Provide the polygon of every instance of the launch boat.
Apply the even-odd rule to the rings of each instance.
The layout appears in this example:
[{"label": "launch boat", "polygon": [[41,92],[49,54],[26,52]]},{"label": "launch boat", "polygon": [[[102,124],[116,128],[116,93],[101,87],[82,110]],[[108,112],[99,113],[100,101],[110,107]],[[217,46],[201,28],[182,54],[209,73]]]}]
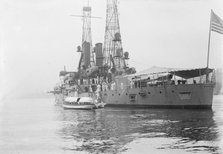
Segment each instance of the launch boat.
[{"label": "launch boat", "polygon": [[64,109],[77,109],[90,110],[94,109],[103,108],[105,104],[103,102],[99,102],[96,98],[96,97],[92,96],[95,94],[91,93],[82,93],[77,97],[73,96],[69,96],[65,98],[62,107],[63,105]]},{"label": "launch boat", "polygon": [[64,109],[90,109],[90,110],[95,108],[96,106],[94,104],[93,99],[92,101],[91,97],[66,97],[63,104]]}]

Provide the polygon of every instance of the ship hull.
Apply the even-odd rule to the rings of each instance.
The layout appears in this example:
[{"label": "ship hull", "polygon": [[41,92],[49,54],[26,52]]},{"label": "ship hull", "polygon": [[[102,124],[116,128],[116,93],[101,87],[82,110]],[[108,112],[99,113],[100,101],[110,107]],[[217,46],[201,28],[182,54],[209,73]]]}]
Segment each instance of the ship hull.
[{"label": "ship hull", "polygon": [[212,107],[214,83],[209,83],[205,84],[193,84],[171,85],[166,85],[158,87],[159,86],[149,86],[141,88],[128,88],[120,90],[113,90],[103,91],[102,94],[103,101],[106,103],[106,106],[115,107],[122,107],[145,108],[170,108],[193,109],[211,109]]},{"label": "ship hull", "polygon": [[135,105],[129,104],[106,104],[106,107],[111,107],[126,108],[131,108],[146,109],[212,109],[212,105],[157,105],[141,104],[133,104]]}]

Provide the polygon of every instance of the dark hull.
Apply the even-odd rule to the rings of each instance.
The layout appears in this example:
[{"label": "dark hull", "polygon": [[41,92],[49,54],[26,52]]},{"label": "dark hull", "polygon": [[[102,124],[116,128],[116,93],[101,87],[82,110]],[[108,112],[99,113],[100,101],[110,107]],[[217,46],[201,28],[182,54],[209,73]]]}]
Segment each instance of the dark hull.
[{"label": "dark hull", "polygon": [[195,84],[175,85],[171,85],[160,87],[154,87],[136,88],[132,88],[113,90],[109,90],[102,93],[103,100],[106,104],[107,107],[122,107],[129,108],[127,107],[134,108],[157,108],[180,109],[211,109],[212,107],[213,93],[214,85],[212,82],[207,84]]},{"label": "dark hull", "polygon": [[125,108],[143,109],[212,109],[212,105],[150,105],[134,104],[135,105],[129,104],[108,104],[104,107],[110,107]]}]

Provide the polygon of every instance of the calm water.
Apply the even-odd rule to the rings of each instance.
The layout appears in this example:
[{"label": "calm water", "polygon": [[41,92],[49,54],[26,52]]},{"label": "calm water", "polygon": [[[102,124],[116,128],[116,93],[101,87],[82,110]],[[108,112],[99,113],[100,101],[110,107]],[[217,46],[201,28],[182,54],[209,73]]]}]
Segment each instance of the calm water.
[{"label": "calm water", "polygon": [[77,153],[130,153],[134,154],[147,153],[156,153],[160,154],[165,153],[179,153],[184,154],[195,153],[208,154],[212,153],[214,154],[223,153],[223,96],[214,96],[214,101],[213,110],[187,110],[149,109],[145,110],[139,109],[126,109],[108,108],[91,111],[67,110],[63,110],[59,105],[55,105],[54,99],[29,99],[8,101],[0,104],[0,153],[6,154],[41,153],[66,153],[70,154]]}]

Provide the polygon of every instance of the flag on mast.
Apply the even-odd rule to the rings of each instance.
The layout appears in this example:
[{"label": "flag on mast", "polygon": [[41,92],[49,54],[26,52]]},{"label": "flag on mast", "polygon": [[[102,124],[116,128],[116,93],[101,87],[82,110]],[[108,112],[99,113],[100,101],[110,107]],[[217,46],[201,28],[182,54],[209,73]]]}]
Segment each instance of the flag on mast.
[{"label": "flag on mast", "polygon": [[223,20],[219,17],[212,11],[211,12],[211,31],[217,32],[218,33],[223,34]]},{"label": "flag on mast", "polygon": [[[208,46],[207,61],[207,69],[209,65],[209,58],[210,48],[211,32],[212,31],[222,34],[223,34],[223,20],[214,13],[213,10],[211,10],[210,21],[209,33]],[[208,73],[206,77],[206,81],[208,77]]]}]

